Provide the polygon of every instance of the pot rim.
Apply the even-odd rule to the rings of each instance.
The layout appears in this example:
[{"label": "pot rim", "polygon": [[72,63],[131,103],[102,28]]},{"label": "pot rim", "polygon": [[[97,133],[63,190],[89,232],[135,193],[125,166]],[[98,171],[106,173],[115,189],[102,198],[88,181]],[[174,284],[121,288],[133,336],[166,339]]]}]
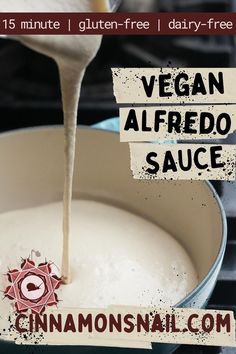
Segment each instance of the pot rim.
[{"label": "pot rim", "polygon": [[[212,184],[208,181],[201,181],[209,188],[212,193],[213,198],[215,199],[219,208],[221,218],[222,228],[221,242],[218,253],[207,274],[198,284],[184,299],[177,303],[174,307],[183,307],[194,299],[197,294],[205,287],[215,273],[217,268],[222,261],[224,256],[226,247],[227,239],[227,220],[225,211],[222,203],[219,196],[216,191]],[[17,134],[17,133],[37,131],[38,130],[48,130],[63,129],[63,125],[42,125],[44,126],[29,127],[16,129],[9,131],[0,133],[0,139],[8,136]],[[82,129],[91,129],[99,131],[108,132],[106,133],[117,135],[118,132],[107,130],[101,128],[89,126],[81,125],[77,125]]]},{"label": "pot rim", "polygon": [[[221,242],[218,253],[207,274],[189,294],[183,299],[177,303],[174,307],[183,307],[194,299],[198,293],[200,293],[203,288],[207,285],[211,278],[215,273],[217,268],[222,261],[225,253],[227,241],[227,220],[225,211],[222,203],[219,196],[210,181],[205,180],[201,182],[205,183],[212,193],[213,197],[216,201],[219,208],[221,218],[222,228]],[[113,131],[105,130],[98,127],[95,127],[92,129],[106,131],[110,133],[117,134],[117,132]],[[87,128],[86,126],[82,126],[83,128]]]}]

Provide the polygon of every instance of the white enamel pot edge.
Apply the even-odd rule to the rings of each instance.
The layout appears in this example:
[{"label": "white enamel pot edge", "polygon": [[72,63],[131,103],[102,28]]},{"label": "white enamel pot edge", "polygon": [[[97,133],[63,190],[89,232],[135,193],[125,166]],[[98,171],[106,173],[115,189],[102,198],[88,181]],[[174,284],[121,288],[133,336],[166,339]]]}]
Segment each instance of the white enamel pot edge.
[{"label": "white enamel pot edge", "polygon": [[[184,300],[180,302],[177,306],[182,307],[196,307],[200,308],[204,306],[212,291],[221,266],[225,250],[227,234],[227,229],[226,218],[225,213],[220,200],[214,189],[209,182],[204,182],[213,195],[217,203],[218,207],[220,211],[222,227],[222,232],[220,249],[216,258],[211,268],[208,273],[195,289]],[[58,348],[50,347],[46,352],[51,354],[61,352],[72,353],[74,354],[89,350],[98,352],[101,350],[98,348],[74,348],[70,347],[64,348]],[[169,345],[154,345],[154,351],[158,353],[169,353],[175,349],[175,346]],[[44,127],[40,128],[36,128],[25,130],[26,129],[14,132],[15,131],[1,135],[6,137],[25,131],[29,132],[38,131],[46,129],[48,131],[55,129],[55,127]],[[17,347],[4,343],[4,348],[6,344],[10,351],[12,347],[12,353],[25,353],[24,348]],[[130,353],[137,350],[111,349],[102,349],[105,351],[113,353],[121,352],[125,353],[126,351]],[[42,347],[37,349],[35,346],[34,350],[32,347],[31,351],[40,353],[42,351]],[[111,134],[116,134],[114,133],[108,133]]]},{"label": "white enamel pot edge", "polygon": [[[211,191],[218,204],[220,211],[221,215],[222,227],[222,239],[221,243],[220,250],[215,261],[207,275],[189,295],[184,299],[177,304],[176,303],[176,307],[193,308],[205,308],[214,289],[220,270],[222,265],[226,247],[227,239],[227,220],[224,208],[219,196],[213,186],[209,181],[205,181],[206,184]],[[104,130],[108,127],[110,132],[118,133],[118,119],[114,118],[95,125],[94,128]],[[154,344],[153,347],[154,351],[156,351],[160,354],[171,353],[178,348],[179,345],[165,344]],[[165,143],[176,143],[169,141]]]},{"label": "white enamel pot edge", "polygon": [[[215,285],[220,269],[222,265],[223,259],[225,252],[227,240],[227,221],[225,211],[222,203],[216,191],[213,186],[209,181],[205,181],[206,184],[211,191],[218,204],[220,210],[222,226],[222,239],[219,253],[214,263],[206,277],[201,281],[198,285],[184,300],[179,302],[176,306],[179,307],[200,308],[204,307],[207,303],[210,295]],[[119,125],[119,118],[112,118],[100,123],[94,125],[95,130],[96,129],[106,130],[107,127],[110,132],[118,133]],[[170,141],[165,143],[171,143]]]}]

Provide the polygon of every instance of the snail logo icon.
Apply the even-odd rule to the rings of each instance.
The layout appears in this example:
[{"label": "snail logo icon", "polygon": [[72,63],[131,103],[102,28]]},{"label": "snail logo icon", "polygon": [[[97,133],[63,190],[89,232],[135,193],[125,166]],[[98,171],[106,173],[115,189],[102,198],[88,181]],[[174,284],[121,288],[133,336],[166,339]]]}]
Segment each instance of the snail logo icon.
[{"label": "snail logo icon", "polygon": [[46,289],[45,278],[39,276],[34,274],[27,274],[25,278],[23,280],[20,285],[21,292],[24,297],[28,300],[35,301],[39,300],[44,294]]},{"label": "snail logo icon", "polygon": [[52,274],[51,265],[47,262],[40,264],[36,267],[34,262],[28,258],[22,262],[20,271],[16,269],[8,271],[7,276],[11,285],[6,288],[4,295],[9,299],[15,301],[15,305],[17,312],[27,311],[27,310],[31,309],[33,313],[41,314],[45,310],[46,306],[52,306],[58,304],[58,299],[55,291],[60,287],[61,279]]}]

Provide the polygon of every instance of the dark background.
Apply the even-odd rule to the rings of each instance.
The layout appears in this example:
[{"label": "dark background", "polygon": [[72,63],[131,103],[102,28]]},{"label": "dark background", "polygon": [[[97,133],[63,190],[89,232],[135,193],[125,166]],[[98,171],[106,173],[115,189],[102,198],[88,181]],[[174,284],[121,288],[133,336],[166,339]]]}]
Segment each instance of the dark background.
[{"label": "dark background", "polygon": [[[113,95],[111,73],[111,67],[124,66],[156,67],[165,66],[220,67],[235,66],[236,59],[235,42],[234,37],[221,36],[217,37],[211,36],[183,37],[142,37],[122,36],[112,37],[108,36],[104,38],[100,52],[88,69],[84,80],[78,117],[78,123],[83,124],[89,124],[118,115],[118,110]],[[52,60],[30,50],[13,41],[0,39],[0,131],[23,127],[51,124],[62,124],[63,120],[61,105],[58,74],[56,65]],[[219,0],[124,0],[120,11],[193,11],[233,11],[233,5],[236,5],[236,1]]]}]

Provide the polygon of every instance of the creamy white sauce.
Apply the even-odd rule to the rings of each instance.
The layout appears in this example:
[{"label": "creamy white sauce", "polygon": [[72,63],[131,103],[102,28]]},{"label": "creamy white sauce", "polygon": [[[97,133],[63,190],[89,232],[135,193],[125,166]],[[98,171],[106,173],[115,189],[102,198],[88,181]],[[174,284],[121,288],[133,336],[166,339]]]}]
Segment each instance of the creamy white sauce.
[{"label": "creamy white sauce", "polygon": [[[86,68],[94,57],[99,49],[102,36],[87,36],[39,35],[29,35],[14,37],[27,46],[36,51],[44,54],[54,59],[58,66],[61,83],[61,89],[63,105],[65,133],[65,161],[64,194],[63,198],[64,202],[63,211],[63,236],[62,275],[64,283],[67,284],[71,282],[70,271],[69,246],[70,238],[70,220],[73,174],[74,169],[75,147],[75,142],[77,119],[77,111],[80,93],[81,85]],[[31,0],[0,0],[0,4],[2,12],[12,11],[15,12],[68,12],[101,12],[108,11],[108,0],[66,0],[41,0],[38,2]]]},{"label": "creamy white sauce", "polygon": [[[112,305],[156,306],[173,305],[185,297],[197,284],[197,275],[191,260],[180,244],[172,237],[155,224],[124,210],[98,202],[78,200],[72,202],[72,216],[70,252],[73,282],[57,291],[61,301],[58,306],[67,307],[105,307]],[[0,214],[0,226],[1,242],[0,255],[2,274],[6,271],[20,265],[21,257],[27,257],[32,249],[41,253],[41,258],[33,257],[35,262],[45,261],[45,257],[56,264],[60,264],[61,252],[61,246],[58,242],[58,236],[61,232],[61,202],[50,205]],[[0,313],[5,309],[9,310],[10,301],[6,299],[0,301]],[[7,278],[2,276],[0,286],[2,290],[8,285]]]},{"label": "creamy white sauce", "polygon": [[[84,36],[21,36],[16,38],[29,47],[54,59],[58,66],[60,75],[65,127],[65,170],[63,230],[63,245],[57,240],[61,233],[60,212],[61,204],[51,205],[40,208],[18,211],[0,215],[0,229],[2,244],[0,251],[0,258],[3,265],[15,267],[15,263],[18,258],[27,256],[30,249],[39,249],[42,254],[58,264],[61,264],[61,251],[63,247],[62,275],[66,284],[73,282],[62,289],[63,306],[89,307],[93,306],[98,307],[116,304],[146,306],[162,304],[171,305],[175,304],[194,288],[197,282],[197,277],[193,266],[187,254],[175,240],[155,225],[124,211],[97,203],[81,201],[74,202],[71,210],[72,181],[73,175],[75,151],[75,137],[77,117],[77,109],[81,85],[85,70],[98,51],[101,41],[101,36]],[[0,0],[1,11],[28,12],[41,11],[68,12],[107,11],[107,0],[49,0],[42,0],[38,1],[30,0]],[[72,267],[72,279],[70,273],[70,267]],[[1,301],[1,307],[7,305]]]}]

